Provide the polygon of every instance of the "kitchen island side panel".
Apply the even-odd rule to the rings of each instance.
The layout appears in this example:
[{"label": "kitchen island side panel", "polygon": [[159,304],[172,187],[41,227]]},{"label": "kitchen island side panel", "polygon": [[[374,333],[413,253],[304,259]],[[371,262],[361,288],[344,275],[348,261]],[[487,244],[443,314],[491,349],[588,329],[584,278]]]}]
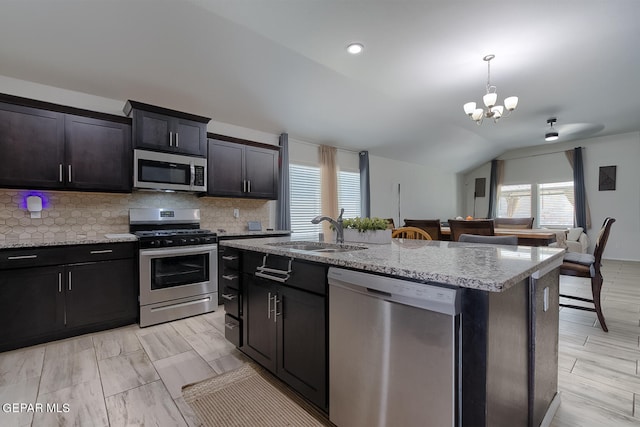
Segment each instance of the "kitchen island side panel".
[{"label": "kitchen island side panel", "polygon": [[532,355],[532,381],[530,395],[530,413],[532,426],[539,426],[547,413],[550,404],[558,390],[558,363],[559,307],[559,270],[557,268],[537,279],[531,279],[530,292],[535,303],[532,307]]},{"label": "kitchen island side panel", "polygon": [[494,427],[509,427],[528,426],[529,392],[529,299],[528,290],[529,278],[502,293],[489,293],[489,304],[487,338],[487,426]]},{"label": "kitchen island side panel", "polygon": [[463,295],[462,308],[462,361],[461,376],[462,426],[469,427],[526,427],[528,423],[528,391],[529,331],[528,288],[529,278],[504,292],[496,293],[466,289]]}]

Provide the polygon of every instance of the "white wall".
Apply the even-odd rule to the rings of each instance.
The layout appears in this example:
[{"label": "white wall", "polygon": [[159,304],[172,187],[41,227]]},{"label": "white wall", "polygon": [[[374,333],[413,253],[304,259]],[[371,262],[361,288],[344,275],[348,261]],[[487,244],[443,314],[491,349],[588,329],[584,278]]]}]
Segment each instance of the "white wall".
[{"label": "white wall", "polygon": [[[640,132],[623,134],[582,140],[550,145],[545,145],[507,152],[499,158],[505,160],[504,184],[555,182],[573,179],[571,169],[563,151],[579,146],[584,147],[583,156],[587,194],[592,220],[592,227],[587,231],[590,241],[591,252],[599,230],[605,217],[610,216],[616,218],[604,256],[609,259],[640,260],[640,168],[638,164],[640,160]],[[486,177],[488,182],[490,171],[490,164],[488,163],[464,175],[463,181],[469,184],[462,187],[466,210],[470,208],[473,198],[473,185],[475,177]],[[617,182],[615,191],[598,191],[599,167],[617,165]]]},{"label": "white wall", "polygon": [[[405,218],[416,219],[439,219],[444,220],[457,216],[457,185],[458,179],[454,173],[436,171],[420,165],[383,158],[370,155],[371,214],[376,217],[387,218],[394,218],[396,226],[402,225]],[[398,194],[398,185],[400,185],[400,194]]]},{"label": "white wall", "polygon": [[[465,175],[460,178],[460,191],[462,195],[460,203],[461,210],[455,215],[465,217],[470,216],[477,218],[486,218],[488,213],[489,189],[489,183],[491,166],[490,163],[486,163],[475,170]],[[474,205],[475,178],[485,178],[485,197],[475,197],[475,203]]]}]

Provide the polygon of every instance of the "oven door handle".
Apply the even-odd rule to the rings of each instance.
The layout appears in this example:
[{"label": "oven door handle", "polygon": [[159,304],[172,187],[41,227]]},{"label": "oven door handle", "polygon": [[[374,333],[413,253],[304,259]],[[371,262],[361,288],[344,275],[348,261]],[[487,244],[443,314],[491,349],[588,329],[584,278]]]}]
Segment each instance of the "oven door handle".
[{"label": "oven door handle", "polygon": [[147,249],[140,250],[140,256],[150,257],[151,258],[155,257],[168,256],[180,255],[199,254],[213,250],[217,250],[217,243],[212,245],[204,245],[181,247],[172,247],[165,249]]}]

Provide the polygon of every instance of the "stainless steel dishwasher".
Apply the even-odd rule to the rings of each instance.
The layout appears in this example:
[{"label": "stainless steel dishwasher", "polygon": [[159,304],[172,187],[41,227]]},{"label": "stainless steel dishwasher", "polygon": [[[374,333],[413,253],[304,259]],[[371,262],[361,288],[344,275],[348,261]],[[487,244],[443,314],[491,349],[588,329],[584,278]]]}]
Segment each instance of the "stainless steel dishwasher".
[{"label": "stainless steel dishwasher", "polygon": [[460,295],[456,289],[412,282],[371,274],[330,267],[328,277],[330,298],[329,319],[330,420],[339,427],[378,426],[459,426],[458,382],[460,319]]}]

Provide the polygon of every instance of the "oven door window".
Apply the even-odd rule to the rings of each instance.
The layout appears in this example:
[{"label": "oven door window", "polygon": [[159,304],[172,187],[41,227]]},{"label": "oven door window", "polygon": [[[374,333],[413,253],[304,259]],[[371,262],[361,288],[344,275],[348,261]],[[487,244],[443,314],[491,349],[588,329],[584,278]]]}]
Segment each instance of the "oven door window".
[{"label": "oven door window", "polygon": [[155,258],[151,260],[151,289],[154,290],[174,287],[209,281],[209,253],[201,254]]},{"label": "oven door window", "polygon": [[173,184],[190,184],[190,165],[166,162],[161,162],[149,160],[139,159],[138,170],[139,175],[138,180],[141,182],[149,182]]}]

